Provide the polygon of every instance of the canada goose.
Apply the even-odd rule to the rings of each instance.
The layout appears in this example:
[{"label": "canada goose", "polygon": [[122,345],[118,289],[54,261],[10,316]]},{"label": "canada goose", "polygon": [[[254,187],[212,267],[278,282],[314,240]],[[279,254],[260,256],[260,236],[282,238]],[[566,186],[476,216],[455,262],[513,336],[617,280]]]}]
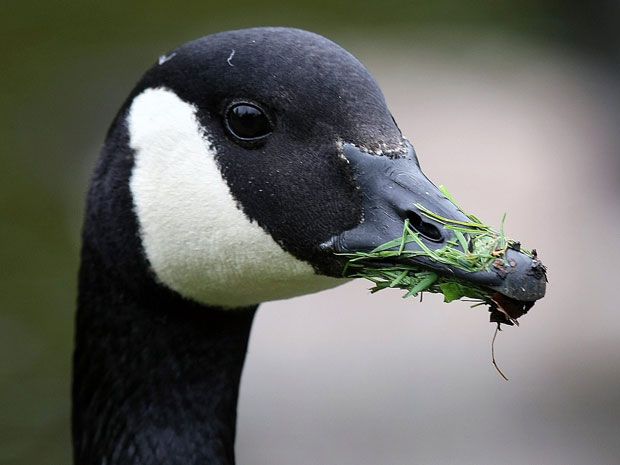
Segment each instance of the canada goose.
[{"label": "canada goose", "polygon": [[[409,217],[430,248],[438,248],[451,234],[438,223],[421,218],[414,205],[419,201],[446,217],[466,218],[421,172],[414,149],[397,127],[373,78],[358,60],[331,41],[309,32],[284,28],[257,28],[215,34],[186,44],[163,57],[141,78],[111,125],[89,189],[83,235],[74,362],[72,429],[75,465],[233,464],[237,397],[252,319],[259,303],[323,290],[341,284],[344,260],[334,252],[370,249],[400,235],[404,219]],[[524,272],[502,277],[490,272],[466,277],[520,302],[522,312],[544,292],[544,279]],[[510,249],[511,258],[524,269],[533,268],[530,257]],[[423,259],[419,265],[445,272],[451,271]]]}]

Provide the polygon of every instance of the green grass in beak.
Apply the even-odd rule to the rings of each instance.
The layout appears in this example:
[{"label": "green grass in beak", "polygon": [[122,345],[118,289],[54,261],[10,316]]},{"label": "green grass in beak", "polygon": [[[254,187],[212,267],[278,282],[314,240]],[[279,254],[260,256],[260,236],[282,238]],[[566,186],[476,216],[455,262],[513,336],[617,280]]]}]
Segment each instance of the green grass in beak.
[{"label": "green grass in beak", "polygon": [[[344,271],[345,277],[364,278],[374,283],[372,293],[389,288],[397,288],[406,290],[405,298],[415,296],[423,292],[438,293],[443,294],[445,303],[464,298],[469,298],[480,303],[489,303],[490,293],[467,282],[426,270],[422,267],[405,263],[405,259],[423,257],[434,262],[467,272],[489,271],[499,260],[505,262],[506,250],[510,247],[516,247],[516,243],[507,239],[504,233],[505,214],[502,220],[500,230],[496,231],[472,215],[466,214],[468,221],[458,221],[440,216],[420,204],[415,205],[421,214],[441,224],[454,233],[454,238],[446,243],[441,249],[431,250],[422,240],[419,233],[411,228],[409,221],[405,219],[402,235],[368,252],[357,252],[341,254],[349,258]],[[441,185],[441,192],[462,211],[447,190]],[[417,250],[407,250],[408,243],[416,243]],[[523,249],[519,249],[525,253],[530,254]],[[399,259],[403,259],[403,263],[399,263]]]}]

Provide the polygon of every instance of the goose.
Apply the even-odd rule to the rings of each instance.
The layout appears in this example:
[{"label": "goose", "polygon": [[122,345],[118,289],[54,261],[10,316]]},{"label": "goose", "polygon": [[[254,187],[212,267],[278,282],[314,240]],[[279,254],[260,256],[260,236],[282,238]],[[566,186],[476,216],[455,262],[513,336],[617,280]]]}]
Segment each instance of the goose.
[{"label": "goose", "polygon": [[[253,319],[259,303],[317,292],[343,283],[344,258],[339,253],[373,248],[400,235],[407,217],[429,247],[435,249],[451,237],[450,232],[415,209],[418,202],[446,217],[466,220],[464,214],[423,174],[411,143],[402,135],[375,80],[358,60],[333,42],[311,32],[287,28],[254,28],[213,34],[185,44],[161,57],[140,79],[111,124],[93,174],[88,194],[83,230],[73,364],[72,409],[73,456],[75,465],[234,465],[234,445],[239,385]],[[488,271],[461,277],[495,290],[524,312],[544,293],[544,282],[532,258],[512,249],[508,251],[518,270],[508,276]],[[456,270],[419,258],[417,266],[458,274]]]}]

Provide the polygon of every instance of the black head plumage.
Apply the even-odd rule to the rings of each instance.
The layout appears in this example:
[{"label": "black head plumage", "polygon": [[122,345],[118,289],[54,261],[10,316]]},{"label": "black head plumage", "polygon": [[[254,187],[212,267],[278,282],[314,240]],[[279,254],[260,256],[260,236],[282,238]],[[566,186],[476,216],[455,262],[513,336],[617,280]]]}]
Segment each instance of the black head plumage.
[{"label": "black head plumage", "polygon": [[[341,153],[340,143],[351,143],[372,152],[402,152],[404,148],[401,134],[387,107],[382,93],[374,79],[357,59],[332,41],[311,32],[286,28],[255,28],[211,35],[186,44],[162,57],[144,76],[130,96],[128,102],[147,88],[163,87],[171,90],[182,99],[196,106],[201,125],[206,129],[215,148],[220,169],[239,205],[250,219],[257,222],[286,250],[327,273],[339,276],[341,269],[330,256],[321,252],[318,246],[333,236],[358,224],[363,216],[359,193]],[[231,139],[224,122],[227,109],[237,101],[259,106],[266,113],[273,125],[273,132],[254,147]]]}]

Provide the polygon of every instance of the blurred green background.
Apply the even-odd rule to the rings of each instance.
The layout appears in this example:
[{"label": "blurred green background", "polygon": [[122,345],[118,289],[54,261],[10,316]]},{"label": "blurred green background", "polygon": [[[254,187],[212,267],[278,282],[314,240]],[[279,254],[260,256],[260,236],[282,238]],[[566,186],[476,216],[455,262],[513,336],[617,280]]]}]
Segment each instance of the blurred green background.
[{"label": "blurred green background", "polygon": [[[0,138],[0,378],[0,463],[10,465],[70,463],[69,410],[70,357],[83,199],[89,175],[109,122],[139,76],[159,55],[187,40],[222,30],[261,25],[288,25],[313,30],[337,41],[367,63],[386,92],[389,104],[399,102],[398,92],[424,93],[417,87],[415,56],[431,56],[430,63],[456,62],[502,70],[488,80],[510,78],[521,83],[529,77],[510,62],[527,63],[529,57],[554,57],[572,64],[562,70],[592,77],[586,95],[595,93],[610,129],[600,130],[610,136],[604,150],[583,154],[582,164],[600,166],[601,180],[617,208],[617,140],[612,137],[618,126],[620,55],[618,2],[502,1],[462,2],[446,0],[421,2],[381,1],[318,1],[286,2],[268,1],[117,2],[31,2],[5,0],[0,7],[2,26]],[[264,451],[256,462],[249,451],[259,440],[259,417],[244,416],[243,409],[255,398],[242,393],[240,424],[240,463],[330,463],[363,462],[350,448],[332,462]],[[620,463],[618,445],[602,440],[592,461],[580,463]],[[620,423],[618,394],[610,399],[608,415],[599,412],[609,434],[620,434],[612,419]],[[547,455],[529,455],[530,459],[506,456],[504,463],[530,463],[533,456],[541,463],[565,463]],[[618,345],[609,344],[606,356],[610,373],[618,375]],[[421,69],[431,81],[455,71],[440,65]],[[547,153],[557,168],[545,172],[546,179],[564,176],[559,153]],[[415,437],[397,444],[412,444],[399,453],[415,462]],[[567,227],[576,234],[586,231],[577,212]],[[562,192],[543,190],[548,197],[540,202],[563,203]],[[249,359],[248,387],[263,362]],[[351,289],[333,295],[334,308],[344,304]],[[617,264],[606,270],[592,269],[589,276],[616,275]],[[446,457],[436,461],[417,458],[423,463],[470,463]],[[404,126],[416,143],[416,127],[405,121]],[[609,233],[608,215],[595,226]],[[423,140],[427,152],[435,152],[432,137]],[[441,162],[436,160],[431,177],[442,175]],[[592,242],[586,236],[572,247],[584,248]],[[375,463],[397,463],[387,455],[381,455]],[[367,447],[383,435],[380,425]],[[421,117],[428,108],[410,108]],[[459,186],[461,198],[472,185]],[[490,456],[479,456],[477,463],[488,463]],[[504,192],[519,189],[519,185],[510,183]],[[589,406],[582,393],[574,400]],[[409,68],[390,74],[398,64]],[[617,320],[598,323],[617,327]],[[450,113],[449,94],[443,108]],[[544,82],[554,89],[554,77]],[[556,284],[551,266],[551,289]],[[579,413],[565,421],[579,421]],[[448,130],[436,139],[451,137]],[[565,103],[575,97],[567,91]],[[407,422],[422,421],[413,415]],[[474,156],[469,166],[477,167]]]}]

